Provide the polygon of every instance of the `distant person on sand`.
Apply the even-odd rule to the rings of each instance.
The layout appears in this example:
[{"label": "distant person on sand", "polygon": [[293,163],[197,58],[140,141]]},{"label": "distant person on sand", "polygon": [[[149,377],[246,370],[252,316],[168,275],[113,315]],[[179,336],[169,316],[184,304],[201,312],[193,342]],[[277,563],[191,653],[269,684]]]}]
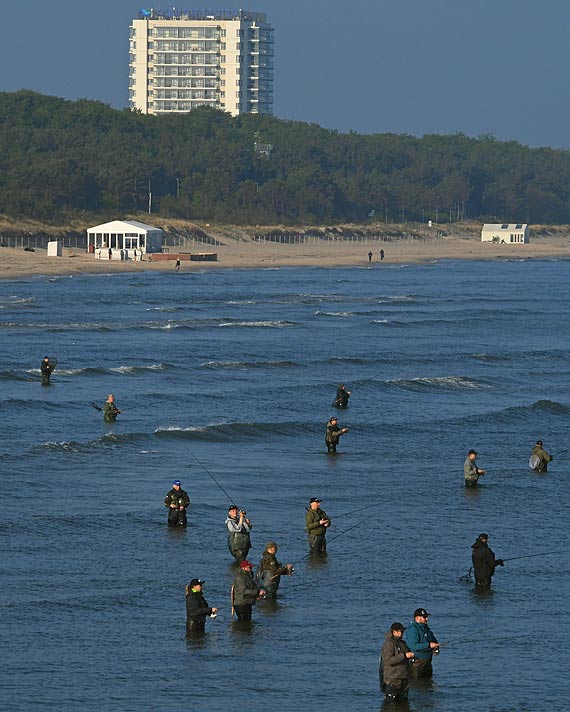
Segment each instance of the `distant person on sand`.
[{"label": "distant person on sand", "polygon": [[529,466],[535,471],[541,473],[547,472],[548,463],[552,461],[553,457],[543,448],[543,444],[541,440],[538,440],[536,445],[533,447],[529,461]]},{"label": "distant person on sand", "polygon": [[368,256],[369,262],[373,261],[372,260],[372,258],[373,254],[372,251],[369,251]]},{"label": "distant person on sand", "polygon": [[112,423],[116,421],[117,415],[122,412],[116,407],[113,394],[109,394],[106,403],[105,401],[103,412],[104,422],[108,423]]},{"label": "distant person on sand", "polygon": [[328,453],[333,455],[337,454],[336,448],[339,442],[341,435],[345,434],[348,430],[346,427],[342,428],[338,425],[338,420],[336,417],[332,417],[328,422],[326,428],[326,434],[325,439],[327,447]]},{"label": "distant person on sand", "polygon": [[472,448],[469,452],[464,464],[464,477],[466,486],[476,486],[478,482],[479,477],[485,474],[485,470],[478,467],[476,460],[477,453]]},{"label": "distant person on sand", "polygon": [[42,379],[42,386],[50,386],[50,381],[51,375],[55,367],[55,363],[47,355],[42,361],[40,366]]},{"label": "distant person on sand", "polygon": [[108,251],[108,259],[111,260],[112,260],[113,252],[112,248],[109,248]]},{"label": "distant person on sand", "polygon": [[176,261],[175,266],[175,270],[178,272],[180,270],[181,262],[179,258]]},{"label": "distant person on sand", "polygon": [[385,256],[385,253],[383,249],[381,249],[380,252],[380,260],[383,261]]}]

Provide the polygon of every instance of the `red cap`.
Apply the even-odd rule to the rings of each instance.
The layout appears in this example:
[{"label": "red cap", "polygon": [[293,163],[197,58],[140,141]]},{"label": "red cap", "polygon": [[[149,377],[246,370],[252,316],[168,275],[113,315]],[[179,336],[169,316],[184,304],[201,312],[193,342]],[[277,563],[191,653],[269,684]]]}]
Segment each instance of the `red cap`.
[{"label": "red cap", "polygon": [[249,561],[247,560],[245,560],[241,562],[239,566],[243,569],[249,568],[253,568],[253,564]]}]

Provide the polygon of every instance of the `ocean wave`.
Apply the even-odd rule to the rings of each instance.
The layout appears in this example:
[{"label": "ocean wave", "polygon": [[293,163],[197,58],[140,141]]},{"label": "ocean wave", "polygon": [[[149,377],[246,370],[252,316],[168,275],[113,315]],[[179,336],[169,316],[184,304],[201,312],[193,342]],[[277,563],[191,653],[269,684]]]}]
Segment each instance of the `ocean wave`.
[{"label": "ocean wave", "polygon": [[294,361],[209,361],[200,364],[199,368],[216,369],[227,369],[231,370],[236,369],[240,369],[245,370],[261,368],[286,368],[299,367],[302,365]]},{"label": "ocean wave", "polygon": [[297,436],[300,430],[306,431],[315,429],[314,425],[305,423],[289,422],[283,423],[233,422],[231,423],[221,423],[199,426],[179,426],[175,425],[158,427],[154,432],[157,437],[162,438],[198,440],[213,442],[231,442],[246,438],[251,439],[263,439],[269,435],[290,436]]},{"label": "ocean wave", "polygon": [[221,327],[245,327],[274,328],[283,328],[295,326],[295,323],[287,320],[270,320],[266,321],[224,321],[218,324]]},{"label": "ocean wave", "polygon": [[0,401],[0,411],[16,411],[20,412],[23,410],[38,411],[53,411],[61,407],[59,403],[36,399],[19,399],[12,398]]},{"label": "ocean wave", "polygon": [[[148,371],[160,371],[176,368],[172,364],[162,363],[147,365],[124,365],[108,368],[96,367],[70,368],[56,368],[53,375],[58,375],[73,376],[77,375],[90,376],[97,376],[107,374],[134,375]],[[28,369],[25,373],[38,375],[42,372],[38,369]],[[27,381],[32,379],[23,379]]]},{"label": "ocean wave", "polygon": [[[0,371],[0,380],[11,380],[29,382],[35,382],[39,379],[36,377],[29,377],[34,372],[31,370],[22,372],[17,370],[7,370],[5,371]],[[39,376],[40,369],[34,370]]]},{"label": "ocean wave", "polygon": [[385,382],[392,387],[417,392],[438,389],[452,390],[457,389],[477,389],[488,388],[490,384],[460,376],[444,376],[442,377],[418,377],[410,379],[402,379],[390,380]]},{"label": "ocean wave", "polygon": [[21,308],[41,308],[35,302],[35,297],[25,297],[11,296],[9,297],[0,298],[0,309]]},{"label": "ocean wave", "polygon": [[314,314],[315,316],[338,317],[350,317],[355,314],[352,312],[341,311],[341,312],[315,311]]}]

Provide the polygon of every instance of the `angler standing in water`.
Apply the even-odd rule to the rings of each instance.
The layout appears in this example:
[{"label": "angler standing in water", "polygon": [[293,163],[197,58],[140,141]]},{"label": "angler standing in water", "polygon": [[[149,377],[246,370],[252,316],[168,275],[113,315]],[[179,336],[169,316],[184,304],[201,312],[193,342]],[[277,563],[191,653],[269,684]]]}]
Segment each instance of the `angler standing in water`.
[{"label": "angler standing in water", "polygon": [[257,586],[253,578],[253,564],[247,560],[243,560],[239,565],[239,569],[235,575],[231,592],[232,602],[232,607],[235,611],[239,621],[251,621],[252,609],[258,598],[265,596],[265,590]]},{"label": "angler standing in water", "polygon": [[322,554],[326,555],[326,532],[331,523],[330,519],[324,511],[320,508],[321,500],[317,498],[311,498],[309,506],[306,509],[306,513],[305,517],[310,549],[310,554]]},{"label": "angler standing in water", "polygon": [[204,633],[206,617],[215,618],[217,613],[218,609],[214,607],[210,607],[203,595],[203,584],[206,582],[200,579],[194,578],[190,582],[186,587],[186,611],[187,617],[186,626],[187,634],[198,633]]},{"label": "angler standing in water", "polygon": [[406,629],[401,623],[396,622],[391,625],[390,630],[385,636],[385,641],[381,650],[379,673],[380,681],[380,689],[384,693],[386,702],[398,702],[407,700],[409,689],[409,674],[410,662],[414,657],[414,653],[410,651],[403,639],[403,633]]},{"label": "angler standing in water", "polygon": [[552,461],[553,457],[543,448],[543,442],[539,439],[534,447],[533,447],[529,461],[529,466],[535,471],[541,473],[547,472],[548,463]]},{"label": "angler standing in water", "polygon": [[337,390],[335,398],[333,402],[333,407],[340,408],[344,409],[348,407],[348,403],[351,393],[350,391],[347,391],[344,384],[340,384]]},{"label": "angler standing in water", "polygon": [[256,573],[256,580],[264,589],[266,593],[266,598],[275,598],[280,584],[281,575],[291,576],[293,573],[293,564],[281,564],[276,558],[277,544],[274,542],[268,542],[266,546]]},{"label": "angler standing in water", "polygon": [[332,417],[328,422],[326,428],[325,443],[326,441],[327,449],[329,454],[336,455],[337,453],[336,449],[341,435],[345,434],[348,430],[346,427],[342,428],[338,425],[338,420],[336,417]]},{"label": "angler standing in water", "polygon": [[431,677],[433,673],[432,662],[433,655],[439,653],[439,644],[435,636],[428,625],[429,613],[423,608],[419,608],[414,611],[414,620],[411,624],[405,631],[403,637],[404,641],[414,656],[410,672],[412,677]]},{"label": "angler standing in water", "polygon": [[42,381],[42,386],[50,386],[50,379],[56,365],[54,359],[51,359],[47,356],[45,356],[42,361],[40,366]]},{"label": "angler standing in water", "polygon": [[121,412],[116,406],[113,394],[109,394],[107,400],[104,405],[103,414],[104,422],[108,423],[112,423],[116,421],[117,417]]},{"label": "angler standing in water", "polygon": [[496,566],[504,566],[503,559],[496,559],[494,552],[488,547],[488,534],[482,533],[478,537],[472,547],[472,562],[477,586],[481,587],[490,588],[491,584],[491,580],[495,572]]},{"label": "angler standing in water", "polygon": [[484,475],[486,471],[483,469],[479,468],[476,462],[476,458],[477,454],[475,450],[471,449],[468,453],[468,455],[464,463],[464,477],[466,486],[477,486],[479,477]]},{"label": "angler standing in water", "polygon": [[181,480],[175,479],[172,488],[166,495],[164,501],[164,506],[168,508],[168,527],[187,527],[187,517],[186,510],[190,504],[190,498],[186,491],[181,488]]},{"label": "angler standing in water", "polygon": [[246,510],[240,510],[238,515],[238,509],[237,505],[231,504],[228,510],[228,516],[225,521],[228,531],[228,548],[238,564],[246,559],[251,546],[250,530],[252,526],[250,521],[246,516]]}]

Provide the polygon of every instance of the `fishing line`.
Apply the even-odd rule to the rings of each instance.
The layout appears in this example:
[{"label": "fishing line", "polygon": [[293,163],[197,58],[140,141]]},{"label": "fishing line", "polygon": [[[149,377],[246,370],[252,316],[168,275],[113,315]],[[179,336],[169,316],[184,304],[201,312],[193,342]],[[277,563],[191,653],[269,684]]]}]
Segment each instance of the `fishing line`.
[{"label": "fishing line", "polygon": [[379,500],[376,500],[374,503],[358,509],[345,513],[338,515],[334,517],[335,521],[340,518],[371,508],[377,506]]},{"label": "fishing line", "polygon": [[190,455],[204,470],[211,478],[214,482],[221,490],[229,500],[230,504],[233,504],[235,500],[230,497],[230,496],[224,488],[218,481],[206,466],[194,455],[191,452]]},{"label": "fishing line", "polygon": [[565,549],[563,550],[555,550],[547,552],[524,555],[515,557],[511,557],[502,559],[504,561],[510,561],[541,556],[545,556],[560,553],[566,553],[570,552],[570,549]]}]

